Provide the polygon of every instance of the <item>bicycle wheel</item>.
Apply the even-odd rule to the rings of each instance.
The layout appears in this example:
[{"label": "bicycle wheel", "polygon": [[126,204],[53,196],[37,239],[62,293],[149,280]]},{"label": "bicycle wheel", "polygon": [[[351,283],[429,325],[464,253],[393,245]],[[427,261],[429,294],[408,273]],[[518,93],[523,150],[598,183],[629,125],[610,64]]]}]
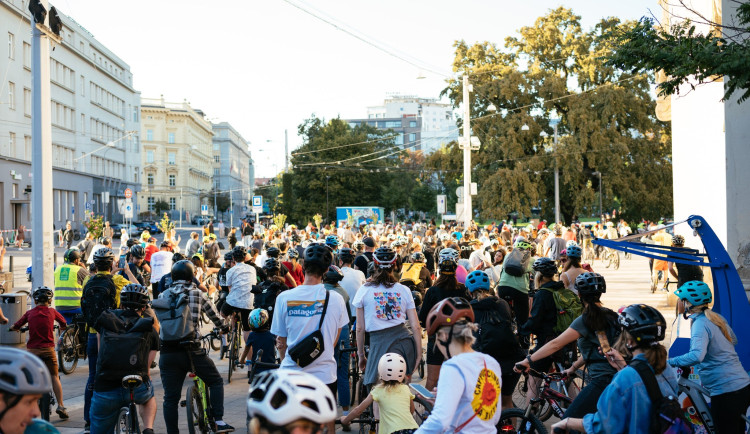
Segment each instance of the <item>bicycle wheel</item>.
[{"label": "bicycle wheel", "polygon": [[418,425],[422,425],[429,416],[433,408],[432,403],[420,395],[415,393],[414,406],[414,411],[413,416]]},{"label": "bicycle wheel", "polygon": [[200,394],[194,384],[188,387],[186,394],[186,402],[187,420],[188,432],[191,434],[195,434],[196,432],[205,433],[209,432],[204,419],[204,411]]},{"label": "bicycle wheel", "polygon": [[76,327],[71,327],[63,332],[59,340],[57,355],[60,371],[67,375],[72,374],[76,368],[78,361],[78,346],[76,337],[77,333]]},{"label": "bicycle wheel", "polygon": [[131,434],[132,430],[131,432],[129,425],[129,411],[127,407],[121,408],[117,419],[117,423],[115,427],[115,434]]},{"label": "bicycle wheel", "polygon": [[[528,386],[526,382],[529,377],[527,375],[523,375],[519,380],[513,393],[512,398],[515,407],[525,410],[527,406],[527,398]],[[550,418],[552,414],[552,408],[547,401],[543,401],[537,408],[534,413],[539,419],[546,420]]]},{"label": "bicycle wheel", "polygon": [[605,262],[605,267],[608,268],[612,265],[613,261],[612,255],[611,253],[606,256],[606,258],[602,261]]},{"label": "bicycle wheel", "polygon": [[620,257],[619,253],[615,253],[614,260],[614,269],[617,270],[619,269],[620,263]]},{"label": "bicycle wheel", "polygon": [[236,363],[239,358],[239,342],[240,338],[239,331],[239,324],[235,324],[234,329],[231,335],[230,352],[229,356],[228,383],[231,383],[231,378],[233,373],[236,368]]},{"label": "bicycle wheel", "polygon": [[359,372],[357,364],[357,358],[350,355],[349,360],[349,375],[350,401],[352,406],[355,406],[359,404],[357,400],[357,389],[359,381]]},{"label": "bicycle wheel", "polygon": [[525,411],[517,408],[502,410],[499,423],[496,427],[498,433],[525,433],[547,434],[547,431],[542,422],[535,416],[531,413],[527,418],[525,415]]}]

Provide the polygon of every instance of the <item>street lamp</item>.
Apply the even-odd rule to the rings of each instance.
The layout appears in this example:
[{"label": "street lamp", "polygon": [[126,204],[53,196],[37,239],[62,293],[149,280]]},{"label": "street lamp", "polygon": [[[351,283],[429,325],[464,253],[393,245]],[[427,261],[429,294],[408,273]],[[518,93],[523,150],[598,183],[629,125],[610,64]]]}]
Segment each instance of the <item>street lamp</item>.
[{"label": "street lamp", "polygon": [[596,171],[591,174],[598,177],[599,179],[599,215],[600,219],[603,214],[602,199],[602,173],[598,171]]},{"label": "street lamp", "polygon": [[326,176],[326,214],[325,218],[327,219],[329,215],[329,193],[328,184],[330,177],[331,176]]},{"label": "street lamp", "polygon": [[560,211],[559,188],[559,170],[557,154],[558,138],[558,125],[561,119],[551,119],[550,122],[553,126],[554,132],[554,150],[553,148],[555,166],[554,169],[555,198],[555,224],[557,225],[560,221]]}]

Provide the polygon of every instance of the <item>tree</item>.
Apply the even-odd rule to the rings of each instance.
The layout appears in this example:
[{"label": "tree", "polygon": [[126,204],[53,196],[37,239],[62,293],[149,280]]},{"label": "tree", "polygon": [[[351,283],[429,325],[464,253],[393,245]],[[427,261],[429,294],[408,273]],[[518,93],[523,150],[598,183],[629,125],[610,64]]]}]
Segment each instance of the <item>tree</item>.
[{"label": "tree", "polygon": [[169,210],[170,208],[169,204],[164,200],[160,199],[155,202],[154,207],[154,213],[157,215],[161,214]]},{"label": "tree", "polygon": [[[657,25],[654,19],[645,17],[632,28],[615,29],[612,34],[616,42],[616,47],[607,64],[620,68],[629,70],[633,73],[644,71],[663,71],[667,78],[658,85],[660,97],[679,93],[681,85],[688,83],[693,90],[696,86],[691,78],[701,84],[726,78],[724,100],[728,99],[736,92],[740,92],[739,103],[750,97],[750,23],[750,2],[733,1],[737,4],[736,16],[739,22],[738,26],[721,24],[704,17],[688,5],[682,0],[678,2],[688,12],[695,14],[696,21],[687,20],[668,26]],[[696,24],[703,24],[711,27],[712,31],[702,34],[696,31]]]},{"label": "tree", "polygon": [[[215,196],[211,194],[207,196],[210,207],[216,206],[217,212],[225,212],[230,208],[231,204],[229,193],[225,192],[215,194]],[[215,218],[218,216],[214,216]]]},{"label": "tree", "polygon": [[[656,120],[647,75],[634,75],[605,63],[604,55],[610,54],[612,41],[608,36],[613,29],[633,27],[614,18],[602,19],[593,29],[583,31],[578,17],[569,9],[560,7],[537,19],[533,26],[520,28],[518,37],[506,38],[504,49],[486,41],[470,46],[462,41],[456,42],[454,71],[468,74],[474,89],[471,98],[472,130],[482,143],[481,149],[472,155],[473,179],[480,185],[476,205],[482,218],[501,219],[516,211],[526,217],[531,216],[531,209],[541,205],[543,217],[554,219],[554,170],[556,158],[559,166],[561,215],[569,223],[573,215],[593,215],[599,210],[595,200],[598,184],[593,172],[602,172],[605,211],[619,202],[621,215],[633,220],[643,217],[654,219],[671,213],[671,150],[668,125]],[[453,146],[433,159],[448,163],[448,168],[460,167],[461,151]],[[458,106],[462,101],[462,80],[452,80],[443,92]],[[553,137],[553,118],[559,118],[559,144],[554,146]],[[460,172],[449,177],[451,187],[463,183]],[[497,112],[488,110],[490,103],[497,108]],[[445,190],[452,191],[444,182]],[[649,194],[659,200],[650,200]]]}]

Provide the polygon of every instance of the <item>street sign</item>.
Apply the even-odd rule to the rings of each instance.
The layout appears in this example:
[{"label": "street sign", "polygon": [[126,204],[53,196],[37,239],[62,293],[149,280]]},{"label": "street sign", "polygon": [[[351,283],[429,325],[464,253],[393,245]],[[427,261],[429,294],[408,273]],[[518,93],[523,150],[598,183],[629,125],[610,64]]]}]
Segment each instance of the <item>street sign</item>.
[{"label": "street sign", "polygon": [[107,203],[108,204],[110,200],[110,193],[108,192],[103,192],[102,197],[102,199],[103,203]]},{"label": "street sign", "polygon": [[438,214],[446,214],[447,210],[446,205],[447,200],[447,196],[445,195],[437,195],[437,210]]},{"label": "street sign", "polygon": [[73,205],[71,208],[71,214],[75,214],[75,208]]},{"label": "street sign", "polygon": [[133,207],[132,202],[126,202],[124,206],[123,207],[123,211],[122,213],[124,218],[128,219],[132,219],[133,217]]},{"label": "street sign", "polygon": [[208,215],[208,206],[207,204],[203,204],[202,206],[201,204],[201,215]]},{"label": "street sign", "polygon": [[252,203],[253,213],[258,214],[262,213],[263,211],[263,205],[262,196],[253,196],[252,199]]},{"label": "street sign", "polygon": [[91,209],[91,204],[89,202],[85,202],[85,209],[86,211],[90,211]]},{"label": "street sign", "polygon": [[130,188],[126,188],[124,191],[124,197],[129,199],[132,198],[132,190]]}]

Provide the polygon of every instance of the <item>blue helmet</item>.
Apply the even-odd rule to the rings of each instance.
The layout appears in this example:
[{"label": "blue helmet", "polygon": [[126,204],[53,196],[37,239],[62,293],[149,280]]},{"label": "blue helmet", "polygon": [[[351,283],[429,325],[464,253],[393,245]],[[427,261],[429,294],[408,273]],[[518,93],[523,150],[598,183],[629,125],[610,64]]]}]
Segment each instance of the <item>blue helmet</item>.
[{"label": "blue helmet", "polygon": [[264,326],[268,322],[269,316],[267,311],[264,309],[255,308],[257,309],[252,310],[249,317],[249,323],[252,329],[258,329]]},{"label": "blue helmet", "polygon": [[337,248],[339,244],[339,240],[337,236],[335,235],[328,235],[325,239],[325,243],[326,245],[335,249]]},{"label": "blue helmet", "polygon": [[490,281],[486,273],[480,270],[476,270],[467,275],[465,282],[466,286],[471,293],[477,290],[489,290],[490,286]]},{"label": "blue helmet", "polygon": [[674,293],[677,297],[683,300],[687,300],[692,306],[698,306],[711,303],[712,299],[711,290],[705,282],[696,280],[687,282],[677,289]]},{"label": "blue helmet", "polygon": [[567,256],[570,258],[581,258],[582,254],[582,250],[580,246],[576,245],[572,245],[566,249]]}]

